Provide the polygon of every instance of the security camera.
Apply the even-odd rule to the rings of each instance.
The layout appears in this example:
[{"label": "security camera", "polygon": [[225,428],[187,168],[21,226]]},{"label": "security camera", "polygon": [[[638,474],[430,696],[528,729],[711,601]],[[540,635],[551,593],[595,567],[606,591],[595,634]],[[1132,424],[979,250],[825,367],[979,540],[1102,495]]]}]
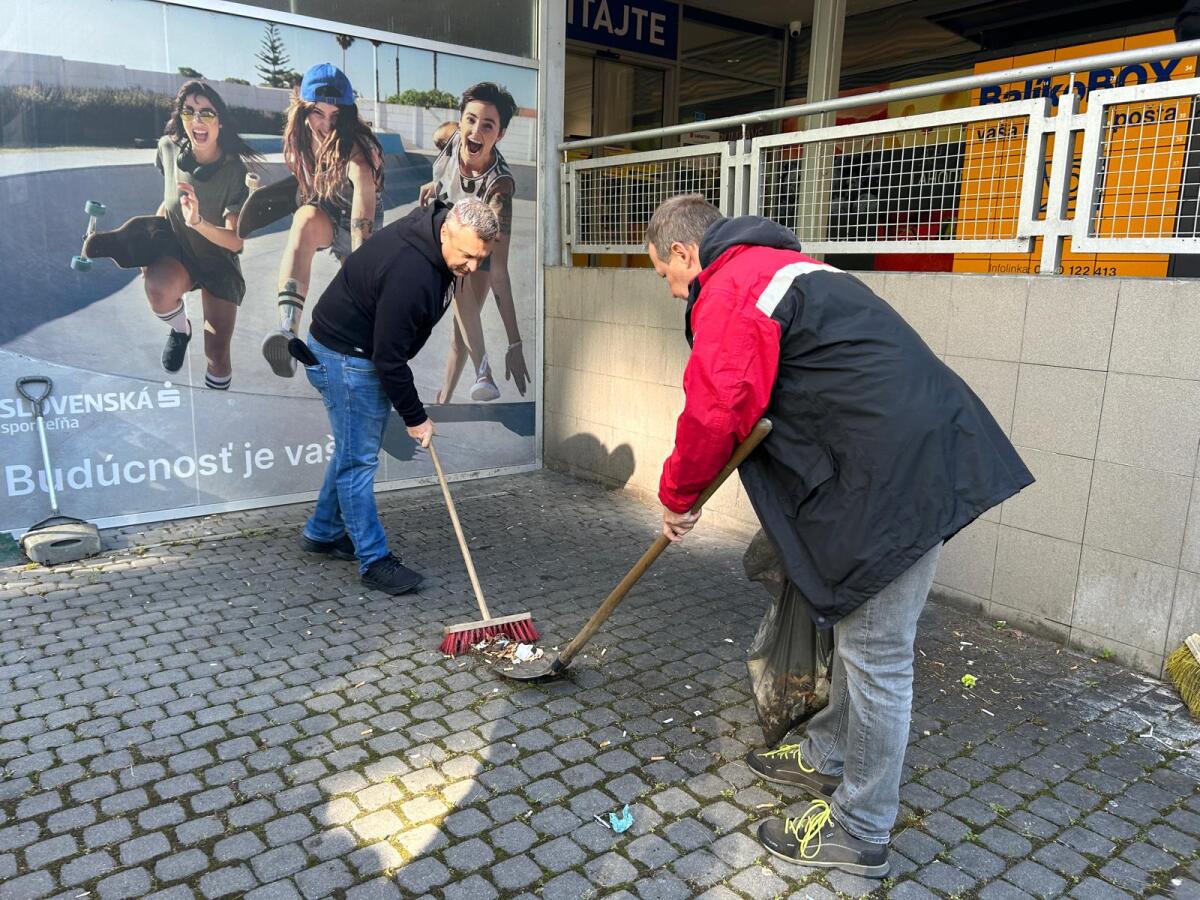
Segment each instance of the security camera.
[{"label": "security camera", "polygon": [[802,26],[803,24],[801,20],[791,20],[788,25],[789,34],[793,38],[799,37],[802,31]]}]

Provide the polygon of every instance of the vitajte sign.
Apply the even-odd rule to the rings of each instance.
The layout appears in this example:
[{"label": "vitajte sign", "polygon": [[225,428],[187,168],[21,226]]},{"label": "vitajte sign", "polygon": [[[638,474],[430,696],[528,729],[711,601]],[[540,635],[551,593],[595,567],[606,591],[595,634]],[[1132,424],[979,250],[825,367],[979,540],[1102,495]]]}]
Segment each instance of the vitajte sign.
[{"label": "vitajte sign", "polygon": [[567,38],[592,44],[674,60],[677,54],[679,19],[679,5],[658,0],[567,0]]}]

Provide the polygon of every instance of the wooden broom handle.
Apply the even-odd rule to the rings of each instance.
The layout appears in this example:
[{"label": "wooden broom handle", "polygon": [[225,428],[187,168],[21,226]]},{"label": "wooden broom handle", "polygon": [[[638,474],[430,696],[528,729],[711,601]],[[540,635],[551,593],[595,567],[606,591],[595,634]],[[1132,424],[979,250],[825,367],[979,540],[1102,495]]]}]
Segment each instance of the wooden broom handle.
[{"label": "wooden broom handle", "polygon": [[490,619],[490,616],[459,519],[448,486],[447,482],[431,437],[429,444],[429,449],[448,510],[478,604],[483,619]]},{"label": "wooden broom handle", "polygon": [[[654,542],[613,590],[580,631],[560,654],[552,665],[553,674],[559,674],[568,666],[579,651],[592,637],[622,601],[633,586],[671,542],[665,535],[660,533]],[[733,455],[714,479],[699,496],[691,511],[698,512],[730,475],[772,430],[772,422],[763,417],[756,424],[745,440],[735,448]]]}]

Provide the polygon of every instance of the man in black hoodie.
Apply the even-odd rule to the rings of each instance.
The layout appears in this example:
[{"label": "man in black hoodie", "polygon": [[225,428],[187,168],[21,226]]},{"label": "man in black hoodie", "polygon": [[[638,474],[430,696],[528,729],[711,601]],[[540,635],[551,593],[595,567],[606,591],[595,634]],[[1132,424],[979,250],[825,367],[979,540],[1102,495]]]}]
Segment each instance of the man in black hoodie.
[{"label": "man in black hoodie", "polygon": [[435,430],[416,391],[410,364],[449,305],[454,280],[474,272],[487,257],[499,228],[495,213],[484,202],[470,198],[450,208],[438,202],[417,210],[384,228],[351,255],[315,305],[307,348],[295,346],[295,355],[303,361],[309,382],[322,394],[336,445],[314,511],[303,529],[301,548],[345,560],[357,558],[364,586],[400,595],[415,588],[422,578],[388,550],[387,539],[377,514],[373,486],[384,432],[393,407],[404,420],[409,436],[427,447]]},{"label": "man in black hoodie", "polygon": [[757,835],[771,853],[798,863],[882,878],[888,871],[888,843],[898,810],[901,772],[911,717],[914,638],[943,542],[1034,480],[984,404],[897,313],[856,278],[804,255],[793,231],[760,217],[725,218],[701,196],[672,197],[655,211],[646,234],[651,261],[676,298],[687,301],[684,326],[692,351],[682,380],[686,399],[660,485],[665,535],[680,541],[699,519],[690,507],[763,414],[772,420],[774,430],[740,468],[742,482],[766,533],[818,628],[833,628],[836,644],[828,705],[808,721],[802,740],[747,755],[747,765],[763,779],[800,786],[814,799],[800,817],[764,820]]}]

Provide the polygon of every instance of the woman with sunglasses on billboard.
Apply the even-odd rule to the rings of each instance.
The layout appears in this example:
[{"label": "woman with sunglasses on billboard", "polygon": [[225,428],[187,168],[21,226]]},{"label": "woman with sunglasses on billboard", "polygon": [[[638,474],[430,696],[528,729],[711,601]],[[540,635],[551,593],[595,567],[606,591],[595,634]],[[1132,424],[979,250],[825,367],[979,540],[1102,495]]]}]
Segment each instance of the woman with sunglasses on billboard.
[{"label": "woman with sunglasses on billboard", "polygon": [[162,356],[162,365],[169,373],[181,369],[192,332],[182,295],[197,288],[201,291],[207,388],[226,391],[231,383],[232,369],[229,350],[238,308],[246,291],[238,257],[243,245],[236,232],[238,214],[248,194],[246,180],[247,166],[259,157],[239,135],[231,116],[219,94],[205,82],[193,80],[180,86],[163,137],[158,141],[156,164],[164,178],[164,197],[157,213],[167,219],[178,245],[143,268],[145,290],[152,310],[170,329]]},{"label": "woman with sunglasses on billboard", "polygon": [[284,161],[298,182],[297,205],[279,270],[278,289],[279,329],[264,337],[262,353],[277,376],[292,377],[297,363],[288,351],[288,343],[298,332],[316,251],[329,248],[340,264],[382,225],[383,152],[369,125],[359,118],[354,92],[347,76],[331,63],[320,63],[308,69],[288,111],[283,140]]}]

